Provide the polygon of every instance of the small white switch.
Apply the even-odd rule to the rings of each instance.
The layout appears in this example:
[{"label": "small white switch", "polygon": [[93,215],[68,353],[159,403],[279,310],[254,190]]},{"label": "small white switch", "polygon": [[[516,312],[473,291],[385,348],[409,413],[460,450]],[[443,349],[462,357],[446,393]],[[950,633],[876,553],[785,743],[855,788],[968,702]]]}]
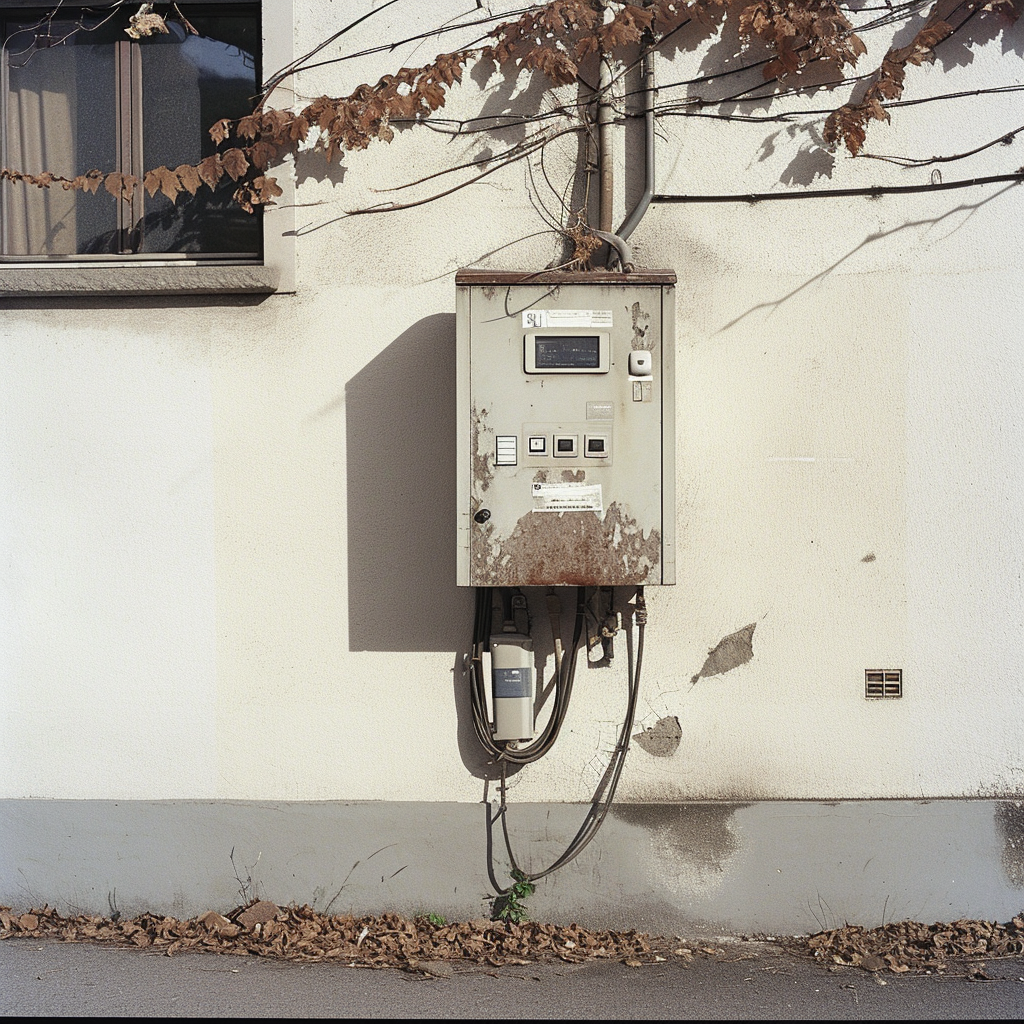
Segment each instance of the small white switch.
[{"label": "small white switch", "polygon": [[532,436],[528,438],[528,450],[531,455],[542,455],[546,454],[546,436]]},{"label": "small white switch", "polygon": [[635,350],[630,352],[628,361],[629,375],[633,377],[648,377],[652,376],[653,368],[652,352],[644,350]]},{"label": "small white switch", "polygon": [[515,466],[517,463],[517,435],[498,435],[496,438],[496,452],[495,465]]}]

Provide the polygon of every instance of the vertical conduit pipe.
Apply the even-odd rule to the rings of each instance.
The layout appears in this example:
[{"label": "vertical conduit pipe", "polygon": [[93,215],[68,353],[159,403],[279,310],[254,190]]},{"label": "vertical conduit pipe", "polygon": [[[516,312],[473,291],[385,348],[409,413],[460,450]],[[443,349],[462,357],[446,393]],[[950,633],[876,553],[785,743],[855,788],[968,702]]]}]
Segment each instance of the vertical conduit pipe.
[{"label": "vertical conduit pipe", "polygon": [[613,78],[610,56],[602,53],[600,61],[598,108],[599,172],[600,176],[599,209],[599,229],[604,232],[611,232],[613,208],[613,169],[612,136],[613,114],[611,98],[611,91]]},{"label": "vertical conduit pipe", "polygon": [[617,235],[623,240],[627,239],[646,213],[655,189],[655,70],[654,66],[655,52],[652,47],[643,57],[642,71],[644,100],[645,150],[645,181],[643,193],[618,230]]}]

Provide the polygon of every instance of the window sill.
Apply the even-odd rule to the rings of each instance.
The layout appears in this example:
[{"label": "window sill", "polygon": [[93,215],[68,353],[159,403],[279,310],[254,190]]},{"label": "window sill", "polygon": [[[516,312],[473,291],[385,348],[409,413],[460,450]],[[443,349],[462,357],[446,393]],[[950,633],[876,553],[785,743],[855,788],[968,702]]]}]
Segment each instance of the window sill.
[{"label": "window sill", "polygon": [[91,296],[253,294],[271,294],[279,290],[281,272],[276,267],[256,265],[182,265],[145,266],[141,265],[101,266],[44,266],[38,265],[0,266],[0,298]]}]

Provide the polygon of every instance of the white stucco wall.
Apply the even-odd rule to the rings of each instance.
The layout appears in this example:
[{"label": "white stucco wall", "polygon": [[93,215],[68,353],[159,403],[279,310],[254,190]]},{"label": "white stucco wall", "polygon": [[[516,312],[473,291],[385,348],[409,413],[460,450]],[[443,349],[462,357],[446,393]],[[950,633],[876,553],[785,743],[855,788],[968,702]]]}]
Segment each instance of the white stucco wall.
[{"label": "white stucco wall", "polygon": [[[456,711],[457,665],[471,628],[472,596],[454,587],[454,278],[458,266],[541,269],[561,251],[535,210],[537,188],[519,164],[443,201],[398,214],[345,218],[342,212],[383,198],[368,190],[441,169],[500,141],[486,136],[451,142],[424,130],[347,157],[341,182],[326,181],[314,157],[298,158],[295,293],[265,298],[16,301],[0,312],[0,797],[480,801],[485,786],[464,763],[469,725]],[[683,741],[670,759],[633,750],[621,786],[626,800],[920,797],[1021,794],[1021,492],[1021,191],[1001,186],[872,200],[652,207],[633,238],[640,265],[677,270],[678,586],[652,592],[640,725],[678,715]],[[800,143],[775,127],[673,119],[658,142],[659,191],[702,194],[776,189]],[[514,779],[516,800],[587,800],[612,743],[625,698],[621,665],[614,673],[581,670],[568,723],[555,754]],[[903,109],[868,137],[874,150],[922,155],[969,147],[1016,126],[1012,95]],[[1011,48],[976,48],[967,67],[911,70],[915,94],[1020,81],[1020,27]],[[460,42],[452,35],[302,76],[297,93],[341,92]],[[345,38],[347,52],[400,37],[463,8],[400,4]],[[842,156],[815,188],[926,181],[929,175]],[[754,622],[753,660],[726,674],[690,683],[718,640]],[[306,53],[338,18],[330,2],[297,3],[295,52]],[[502,109],[501,85],[471,74],[445,110],[454,114]],[[903,700],[865,701],[865,668],[903,668]],[[1011,170],[1022,161],[1002,148],[944,170],[948,178]],[[564,185],[577,153],[571,141],[549,151],[547,171]],[[693,76],[699,58],[686,52],[659,67],[662,82]],[[627,192],[641,171],[628,160]]]}]

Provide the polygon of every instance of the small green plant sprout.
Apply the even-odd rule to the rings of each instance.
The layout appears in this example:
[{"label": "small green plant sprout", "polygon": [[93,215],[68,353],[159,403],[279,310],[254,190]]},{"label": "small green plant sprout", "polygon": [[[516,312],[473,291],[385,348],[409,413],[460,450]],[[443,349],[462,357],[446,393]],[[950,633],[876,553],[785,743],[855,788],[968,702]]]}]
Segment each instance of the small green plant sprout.
[{"label": "small green plant sprout", "polygon": [[430,912],[426,916],[427,921],[436,928],[442,927],[447,924],[446,919],[443,915],[434,912]]},{"label": "small green plant sprout", "polygon": [[506,891],[495,899],[492,919],[509,923],[518,924],[528,920],[528,909],[523,901],[535,892],[536,887],[521,870],[517,868],[512,870],[511,875],[513,883]]}]

